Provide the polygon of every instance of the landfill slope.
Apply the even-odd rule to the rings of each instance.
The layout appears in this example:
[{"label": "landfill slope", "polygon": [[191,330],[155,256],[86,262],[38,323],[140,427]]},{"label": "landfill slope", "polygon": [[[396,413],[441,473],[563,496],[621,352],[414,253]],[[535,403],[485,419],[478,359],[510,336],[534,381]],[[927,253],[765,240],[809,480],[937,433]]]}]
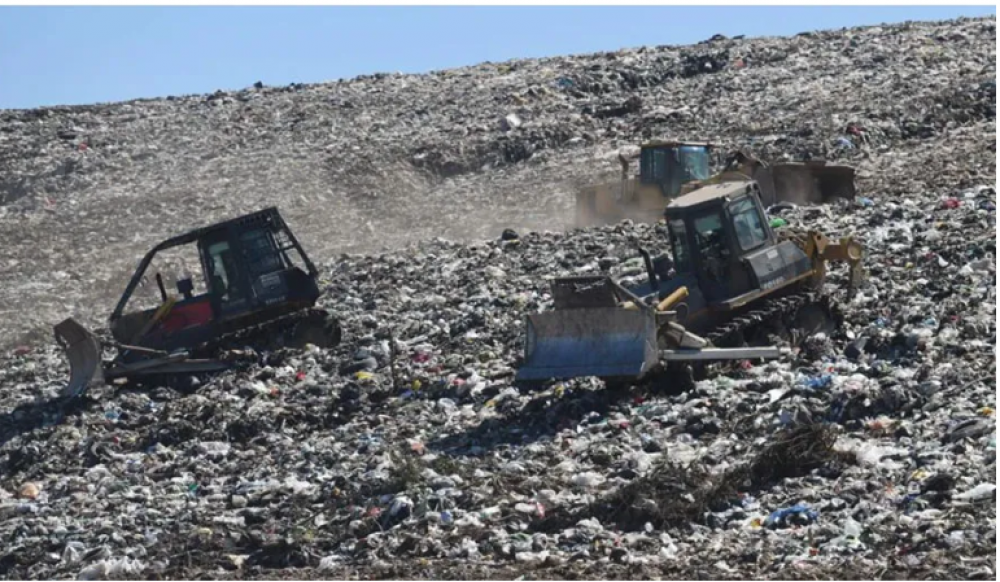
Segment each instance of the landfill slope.
[{"label": "landfill slope", "polygon": [[[981,183],[980,168],[994,167],[995,147],[980,147],[995,125],[995,18],[817,32],[794,37],[717,40],[693,46],[645,47],[609,53],[485,64],[421,75],[382,74],[322,84],[259,88],[97,105],[0,111],[0,239],[6,243],[0,266],[0,335],[7,345],[27,334],[48,340],[50,324],[70,314],[93,326],[102,324],[145,250],[172,234],[271,204],[279,206],[309,249],[319,257],[389,248],[435,236],[465,241],[497,236],[504,227],[562,231],[571,216],[575,185],[618,176],[617,150],[655,136],[718,141],[722,149],[748,145],[765,160],[822,156],[858,164],[862,189],[885,195],[898,191],[892,182],[898,175],[938,194]],[[942,156],[950,172],[942,176],[922,172],[923,156]]]},{"label": "landfill slope", "polygon": [[[0,338],[0,578],[293,578],[350,577],[463,578],[932,578],[995,579],[996,234],[995,17],[818,32],[789,38],[717,39],[697,45],[488,64],[421,75],[378,75],[327,84],[261,88],[113,104],[0,112]],[[740,366],[683,390],[669,380],[614,390],[591,378],[553,384],[531,391],[512,386],[526,313],[551,308],[547,285],[554,275],[607,272],[617,277],[642,277],[634,244],[661,251],[665,240],[654,226],[628,224],[566,231],[575,184],[617,176],[616,150],[653,136],[705,139],[748,148],[766,160],[820,155],[858,167],[859,199],[779,213],[791,226],[858,236],[866,248],[867,279],[853,298],[842,293],[847,273],[833,268],[829,287],[845,309],[846,325],[773,363]],[[271,203],[278,206],[322,270],[323,305],[342,318],[345,340],[338,348],[260,354],[255,363],[209,380],[195,391],[97,389],[71,408],[47,406],[68,376],[48,326],[69,314],[100,327],[142,253],[166,236]]]}]

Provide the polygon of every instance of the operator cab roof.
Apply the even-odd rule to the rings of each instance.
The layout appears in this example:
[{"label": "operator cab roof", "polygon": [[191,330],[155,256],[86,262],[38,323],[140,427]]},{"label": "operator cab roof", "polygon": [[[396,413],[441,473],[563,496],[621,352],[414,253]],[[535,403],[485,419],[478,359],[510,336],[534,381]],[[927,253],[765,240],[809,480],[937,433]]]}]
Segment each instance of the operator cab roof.
[{"label": "operator cab roof", "polygon": [[641,144],[640,148],[657,147],[673,147],[684,146],[707,147],[713,147],[713,144],[709,142],[697,141],[674,140],[668,139],[651,139]]},{"label": "operator cab roof", "polygon": [[698,207],[705,206],[721,201],[726,198],[733,198],[742,194],[752,192],[755,187],[755,183],[748,181],[737,181],[703,186],[690,193],[672,200],[667,206],[665,212],[668,214],[693,210]]}]

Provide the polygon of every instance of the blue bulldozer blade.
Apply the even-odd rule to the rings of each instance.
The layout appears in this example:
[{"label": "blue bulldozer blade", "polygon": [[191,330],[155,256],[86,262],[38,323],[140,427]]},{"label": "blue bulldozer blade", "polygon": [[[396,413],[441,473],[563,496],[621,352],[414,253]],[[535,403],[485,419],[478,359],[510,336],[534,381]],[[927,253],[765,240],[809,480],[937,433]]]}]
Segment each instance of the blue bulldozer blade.
[{"label": "blue bulldozer blade", "polygon": [[623,309],[619,307],[595,307],[591,308],[561,309],[528,315],[526,327],[525,359],[517,374],[517,380],[532,381],[592,376],[604,379],[637,379],[658,363],[657,337],[655,316],[646,309]]}]

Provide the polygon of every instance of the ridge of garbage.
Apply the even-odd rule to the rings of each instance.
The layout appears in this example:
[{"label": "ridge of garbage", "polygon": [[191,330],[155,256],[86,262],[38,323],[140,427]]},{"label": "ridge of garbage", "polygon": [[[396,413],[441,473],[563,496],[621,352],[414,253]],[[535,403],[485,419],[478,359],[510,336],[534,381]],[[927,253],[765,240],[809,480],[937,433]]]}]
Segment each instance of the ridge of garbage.
[{"label": "ridge of garbage", "polygon": [[[0,111],[0,307],[5,348],[0,360],[0,578],[452,577],[457,578],[756,578],[877,577],[995,579],[996,234],[995,17],[825,31],[784,38],[715,39],[687,47],[646,47],[599,54],[512,61],[418,75],[381,74],[343,81],[87,106]],[[781,211],[786,223],[862,239],[868,280],[845,305],[846,324],[837,336],[815,336],[789,358],[705,379],[686,392],[659,384],[612,389],[593,379],[576,379],[529,392],[512,385],[526,313],[549,308],[548,281],[558,275],[607,272],[622,278],[642,276],[633,245],[666,248],[656,226],[629,223],[567,231],[575,186],[617,175],[616,150],[662,135],[747,147],[768,160],[821,156],[859,168],[857,200]],[[51,322],[70,315],[99,327],[137,261],[153,243],[175,232],[276,203],[322,271],[323,305],[342,321],[345,341],[336,348],[265,353],[256,364],[210,379],[194,391],[97,389],[68,410],[46,406],[65,380],[67,365],[49,335]],[[841,289],[847,273],[833,269],[830,287]]]}]

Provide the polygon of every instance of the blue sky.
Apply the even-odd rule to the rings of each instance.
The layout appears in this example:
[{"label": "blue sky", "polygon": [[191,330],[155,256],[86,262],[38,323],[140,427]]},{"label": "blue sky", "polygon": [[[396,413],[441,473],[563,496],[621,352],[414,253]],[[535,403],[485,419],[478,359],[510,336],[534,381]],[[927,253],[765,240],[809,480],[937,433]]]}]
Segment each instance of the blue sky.
[{"label": "blue sky", "polygon": [[376,6],[238,7],[22,7],[0,6],[0,109],[103,102],[244,88],[259,80],[269,85],[319,82],[378,72],[422,72],[490,61],[592,52],[644,45],[687,44],[706,39],[714,34],[785,35],[811,30],[880,23],[995,14],[995,6],[892,6],[794,7],[787,6],[493,7],[380,7]]}]

